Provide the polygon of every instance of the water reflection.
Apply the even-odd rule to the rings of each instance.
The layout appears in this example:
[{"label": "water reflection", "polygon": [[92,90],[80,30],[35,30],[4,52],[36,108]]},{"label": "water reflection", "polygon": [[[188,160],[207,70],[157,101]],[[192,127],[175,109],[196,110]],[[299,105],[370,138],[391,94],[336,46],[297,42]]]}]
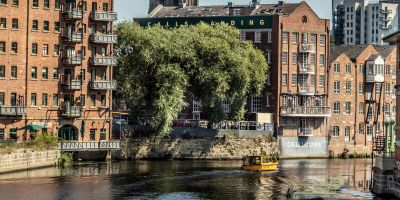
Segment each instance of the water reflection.
[{"label": "water reflection", "polygon": [[371,175],[371,160],[367,159],[347,160],[336,160],[319,159],[315,160],[281,160],[278,172],[250,172],[240,171],[241,161],[135,161],[92,163],[84,163],[67,170],[55,168],[47,168],[0,175],[0,189],[1,199],[32,199],[34,194],[34,199],[142,199],[279,199],[283,198],[288,187],[295,188],[295,198],[330,197],[373,199],[368,191]]}]

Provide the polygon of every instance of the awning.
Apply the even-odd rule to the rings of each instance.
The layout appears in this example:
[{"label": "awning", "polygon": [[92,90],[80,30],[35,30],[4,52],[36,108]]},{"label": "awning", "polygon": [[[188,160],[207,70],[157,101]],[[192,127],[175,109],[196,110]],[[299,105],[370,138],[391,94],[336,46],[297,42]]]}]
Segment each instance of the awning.
[{"label": "awning", "polygon": [[27,126],[20,128],[16,129],[19,130],[25,130],[34,131],[38,131],[40,129],[45,128],[44,126],[36,125],[27,125]]}]

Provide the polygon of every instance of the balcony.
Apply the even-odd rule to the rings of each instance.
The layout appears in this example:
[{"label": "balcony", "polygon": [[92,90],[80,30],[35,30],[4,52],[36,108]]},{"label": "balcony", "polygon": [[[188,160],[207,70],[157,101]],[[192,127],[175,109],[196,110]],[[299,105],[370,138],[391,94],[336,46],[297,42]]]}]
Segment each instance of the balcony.
[{"label": "balcony", "polygon": [[299,64],[299,74],[315,74],[315,70],[313,69],[315,69],[314,65],[308,64]]},{"label": "balcony", "polygon": [[94,21],[116,21],[117,19],[117,13],[115,12],[93,12],[90,14],[90,18]]},{"label": "balcony", "polygon": [[299,52],[302,53],[314,53],[315,51],[315,46],[311,44],[303,44],[305,43],[299,45]]},{"label": "balcony", "polygon": [[384,81],[384,75],[382,74],[367,73],[366,78],[366,82],[369,83],[383,83]]},{"label": "balcony", "polygon": [[331,115],[331,108],[329,107],[312,107],[298,106],[296,107],[281,107],[281,116],[288,117],[330,117]]},{"label": "balcony", "polygon": [[311,127],[302,127],[298,129],[298,136],[302,137],[303,136],[307,137],[312,136],[313,136],[313,128]]},{"label": "balcony", "polygon": [[90,88],[94,90],[115,90],[116,88],[116,81],[106,81],[102,80],[100,81],[91,81],[90,84]]},{"label": "balcony", "polygon": [[91,57],[90,60],[91,65],[98,66],[112,66],[116,65],[117,61],[116,61],[115,57],[111,56],[100,56],[98,57]]},{"label": "balcony", "polygon": [[109,34],[93,34],[91,35],[90,36],[90,41],[94,43],[107,44],[113,44],[117,42],[117,35]]},{"label": "balcony", "polygon": [[298,93],[304,95],[314,95],[315,93],[315,87],[313,86],[311,87],[310,85],[309,87],[305,86],[300,86],[299,89]]},{"label": "balcony", "polygon": [[76,8],[69,8],[71,9],[67,9],[62,12],[62,14],[64,18],[64,19],[75,20],[81,20],[83,17],[83,10],[80,10]]},{"label": "balcony", "polygon": [[392,10],[388,9],[380,9],[380,12],[383,14],[391,14],[392,12]]},{"label": "balcony", "polygon": [[381,24],[380,26],[379,24],[379,28],[383,30],[391,30],[392,29],[392,25],[387,25],[389,26],[385,25]]},{"label": "balcony", "polygon": [[82,64],[83,56],[78,54],[74,55],[65,55],[63,58],[63,63],[69,65],[78,65]]},{"label": "balcony", "polygon": [[62,111],[62,115],[63,117],[72,118],[76,118],[81,117],[82,110],[81,107],[72,107],[72,106],[70,107],[66,106]]},{"label": "balcony", "polygon": [[380,17],[379,20],[383,22],[387,22],[392,21],[392,17]]},{"label": "balcony", "polygon": [[81,43],[83,38],[81,33],[64,33],[62,36],[62,38],[64,42],[77,43]]},{"label": "balcony", "polygon": [[61,85],[66,89],[73,90],[78,90],[82,89],[82,81],[79,79],[62,79]]},{"label": "balcony", "polygon": [[23,106],[0,106],[0,115],[5,116],[21,116],[26,114],[27,112],[27,107]]}]

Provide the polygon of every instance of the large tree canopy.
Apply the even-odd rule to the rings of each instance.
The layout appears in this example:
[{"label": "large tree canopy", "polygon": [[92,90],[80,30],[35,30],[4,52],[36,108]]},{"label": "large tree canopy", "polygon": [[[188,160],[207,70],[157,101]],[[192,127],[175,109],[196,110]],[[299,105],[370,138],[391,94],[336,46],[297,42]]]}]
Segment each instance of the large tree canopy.
[{"label": "large tree canopy", "polygon": [[[186,100],[193,98],[201,100],[203,111],[211,122],[218,122],[227,118],[237,120],[243,119],[244,113],[244,102],[250,94],[260,94],[263,90],[267,75],[268,67],[263,52],[255,49],[251,43],[239,40],[239,31],[227,25],[221,25],[213,26],[202,24],[171,29],[167,29],[159,26],[143,28],[132,22],[124,22],[117,25],[118,40],[117,49],[118,64],[115,70],[115,78],[118,82],[118,91],[120,95],[124,96],[131,111],[134,116],[141,117],[145,115],[150,118],[150,124],[157,136],[162,137],[170,133],[172,121],[187,104]],[[225,99],[231,102],[231,112],[228,117],[222,110],[222,103]],[[139,112],[145,108],[146,112]]]}]

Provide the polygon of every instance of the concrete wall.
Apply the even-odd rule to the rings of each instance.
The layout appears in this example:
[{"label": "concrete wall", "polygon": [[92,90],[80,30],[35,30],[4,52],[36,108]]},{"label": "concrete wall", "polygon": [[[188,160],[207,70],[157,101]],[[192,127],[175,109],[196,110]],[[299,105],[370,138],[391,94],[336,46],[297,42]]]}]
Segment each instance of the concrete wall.
[{"label": "concrete wall", "polygon": [[164,140],[157,144],[154,143],[149,140],[131,140],[123,141],[121,145],[123,150],[119,152],[113,152],[113,158],[126,159],[170,159],[168,158],[180,159],[242,159],[243,156],[252,155],[269,154],[278,152],[277,142],[271,142],[264,138],[258,138],[256,139],[182,139]]},{"label": "concrete wall", "polygon": [[5,172],[7,172],[19,170],[23,170],[33,168],[49,166],[55,165],[60,155],[60,151],[56,150],[43,151],[37,152],[33,152],[29,151],[25,152],[22,150],[15,153],[9,154],[0,155],[0,173]]},{"label": "concrete wall", "polygon": [[280,153],[280,157],[285,158],[297,158],[318,157],[328,157],[328,151],[327,144],[328,142],[327,137],[280,137],[279,139]]}]

